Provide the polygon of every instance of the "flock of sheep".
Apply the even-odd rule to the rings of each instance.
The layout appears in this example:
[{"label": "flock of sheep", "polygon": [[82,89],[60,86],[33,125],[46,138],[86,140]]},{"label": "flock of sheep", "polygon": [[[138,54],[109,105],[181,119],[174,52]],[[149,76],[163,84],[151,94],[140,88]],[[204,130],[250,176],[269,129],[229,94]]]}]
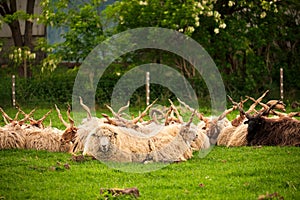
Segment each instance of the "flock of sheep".
[{"label": "flock of sheep", "polygon": [[[192,157],[194,151],[207,151],[214,145],[236,146],[259,145],[300,146],[300,121],[294,117],[300,116],[300,112],[286,113],[283,102],[277,101],[270,101],[265,104],[261,102],[268,91],[257,99],[249,97],[237,103],[228,97],[233,105],[230,109],[224,111],[220,116],[206,117],[183,102],[179,98],[180,110],[170,100],[170,106],[165,110],[158,110],[153,107],[155,101],[136,117],[131,119],[125,119],[123,111],[129,107],[129,103],[115,112],[110,106],[106,106],[112,112],[112,117],[102,113],[102,118],[93,117],[89,109],[80,97],[80,104],[87,114],[86,118],[76,127],[70,113],[71,109],[67,110],[68,122],[64,120],[57,105],[56,110],[61,122],[66,126],[65,130],[44,126],[43,122],[50,112],[46,113],[41,119],[35,120],[32,116],[35,110],[28,114],[19,109],[15,117],[11,119],[1,107],[0,109],[6,125],[0,128],[0,149],[11,149],[15,148],[67,152],[74,154],[90,155],[102,161],[131,162],[169,162],[184,161]],[[225,116],[237,108],[239,114],[234,120],[230,121]],[[181,109],[190,112],[189,120],[184,121],[180,113]],[[250,100],[254,102],[246,112],[244,109],[244,103]],[[201,121],[195,125],[193,118],[197,118]],[[258,104],[262,109],[255,110]],[[18,119],[20,114],[24,115],[22,119]]]}]

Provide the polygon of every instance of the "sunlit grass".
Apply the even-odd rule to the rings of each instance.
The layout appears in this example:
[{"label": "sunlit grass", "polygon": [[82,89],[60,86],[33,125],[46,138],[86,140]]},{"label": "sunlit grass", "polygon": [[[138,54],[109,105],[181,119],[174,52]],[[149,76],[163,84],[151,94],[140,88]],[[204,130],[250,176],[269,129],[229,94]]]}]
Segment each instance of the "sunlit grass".
[{"label": "sunlit grass", "polygon": [[[129,173],[109,166],[96,160],[89,159],[84,162],[73,162],[69,153],[50,153],[45,151],[23,150],[0,150],[0,199],[100,199],[104,197],[99,194],[100,188],[120,188],[137,187],[140,191],[141,199],[256,199],[261,195],[278,193],[278,200],[281,195],[285,199],[300,199],[300,148],[294,147],[241,147],[237,148],[216,147],[205,157],[201,159],[197,152],[190,161],[179,163],[175,163],[161,167],[157,167],[157,170],[145,173]],[[44,124],[62,129],[66,128],[58,119],[54,106],[51,108],[37,108],[33,118],[38,119],[51,109],[52,113],[46,119]],[[9,108],[5,110],[12,118],[18,110]],[[97,116],[100,117],[102,112],[109,113],[108,110],[97,110]],[[227,117],[232,120],[239,112],[234,112]],[[66,120],[66,108],[61,107],[61,112]],[[139,166],[139,169],[153,169],[149,166]],[[25,112],[29,113],[32,108],[24,108]],[[187,113],[183,116],[188,119],[191,114]],[[0,119],[0,126],[4,125],[4,121]],[[138,111],[134,111],[134,115],[138,115]]]},{"label": "sunlit grass", "polygon": [[257,199],[259,195],[277,193],[285,199],[298,199],[300,195],[300,177],[299,173],[300,161],[300,149],[293,147],[263,147],[259,148],[249,147],[232,148],[216,147],[205,157],[201,159],[196,153],[190,161],[179,163],[174,163],[158,170],[146,173],[128,173],[111,168],[99,161],[90,159],[84,162],[75,162],[71,160],[71,155],[64,153],[51,153],[43,151],[23,150],[0,150],[0,198],[7,199],[91,199],[101,198],[99,192],[100,188],[120,188],[137,187],[140,191],[141,199]]}]

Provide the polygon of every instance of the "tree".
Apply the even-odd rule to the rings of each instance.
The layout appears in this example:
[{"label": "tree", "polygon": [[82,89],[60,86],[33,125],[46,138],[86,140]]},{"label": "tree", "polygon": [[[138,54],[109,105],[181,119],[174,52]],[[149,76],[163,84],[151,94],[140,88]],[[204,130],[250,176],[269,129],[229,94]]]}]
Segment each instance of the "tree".
[{"label": "tree", "polygon": [[[27,46],[32,50],[45,52],[48,56],[41,62],[41,70],[48,69],[52,70],[62,61],[72,61],[79,62],[83,60],[87,55],[99,42],[103,41],[104,37],[103,29],[100,18],[100,6],[103,2],[100,0],[76,0],[72,1],[66,0],[56,0],[52,1],[46,0],[40,0],[40,5],[43,13],[39,14],[34,13],[34,8],[35,0],[27,0],[26,5],[26,11],[21,10],[17,10],[17,0],[0,0],[0,13],[2,17],[1,20],[9,25],[14,43],[17,50],[21,47],[27,50]],[[45,38],[40,38],[36,44],[36,46],[33,45],[32,36],[32,28],[34,19],[46,26],[57,28],[62,28],[65,32],[60,36],[65,40],[62,42],[54,44],[49,44]],[[20,24],[20,20],[25,20],[25,29],[24,36],[22,36]]]},{"label": "tree", "polygon": [[[27,0],[26,9],[26,11],[18,10],[17,9],[17,1],[15,0],[0,0],[0,15],[2,16],[2,20],[6,23],[7,23],[10,28],[12,35],[13,40],[16,47],[21,47],[26,46],[31,48],[32,49],[33,48],[32,39],[32,30],[34,15],[34,8],[35,0]],[[18,20],[25,20],[25,28],[24,37],[23,37],[21,32],[20,21]]]},{"label": "tree", "polygon": [[[248,1],[244,0],[239,1],[211,0],[200,1],[192,0],[178,0],[174,1],[170,0],[154,0],[152,1],[124,0],[115,3],[106,10],[108,16],[113,17],[117,25],[116,30],[117,32],[132,28],[153,26],[162,27],[178,30],[178,31],[190,36],[202,45],[213,58],[223,76],[227,91],[238,96],[246,94],[255,91],[259,93],[263,90],[273,88],[277,90],[278,82],[274,84],[274,80],[278,81],[277,77],[278,67],[281,66],[285,67],[286,75],[294,77],[300,74],[294,70],[300,67],[296,59],[299,58],[299,51],[297,45],[299,42],[299,5],[298,1],[292,0],[287,1],[271,0],[252,0]],[[192,68],[183,61],[178,62],[176,56],[173,62],[181,63],[179,68],[183,74],[194,77],[195,73],[190,73]],[[297,83],[293,83],[292,87],[299,87]]]},{"label": "tree", "polygon": [[[195,32],[195,30],[202,27],[202,21],[208,18],[207,22],[211,25],[213,33],[225,28],[226,26],[220,13],[214,9],[213,1],[181,0],[163,0],[165,1],[157,0],[148,1],[146,0],[142,1],[136,0],[124,0],[122,1],[118,1],[108,7],[105,11],[106,16],[110,19],[114,19],[114,23],[116,24],[116,32],[125,31],[123,30],[141,27],[162,27],[176,30],[189,36],[192,36]],[[157,50],[146,49],[138,52],[132,55],[137,55],[137,60],[141,60],[141,58],[145,61],[152,58],[152,62],[171,62],[170,64],[177,67],[181,72],[190,78],[193,78],[196,74],[194,69],[183,59],[175,55],[167,54],[166,52],[162,53],[161,51]],[[142,53],[144,57],[141,57]]]},{"label": "tree", "polygon": [[[45,25],[55,28],[63,28],[64,32],[61,36],[65,41],[51,45],[44,41],[40,48],[47,49],[47,54],[58,62],[62,61],[70,61],[78,63],[83,60],[94,47],[104,40],[105,37],[101,20],[100,7],[103,2],[100,0],[83,0],[67,1],[69,0],[52,1],[42,0],[41,5],[44,10],[40,19]],[[53,70],[56,66],[54,65],[50,66],[45,63],[44,67]]]}]

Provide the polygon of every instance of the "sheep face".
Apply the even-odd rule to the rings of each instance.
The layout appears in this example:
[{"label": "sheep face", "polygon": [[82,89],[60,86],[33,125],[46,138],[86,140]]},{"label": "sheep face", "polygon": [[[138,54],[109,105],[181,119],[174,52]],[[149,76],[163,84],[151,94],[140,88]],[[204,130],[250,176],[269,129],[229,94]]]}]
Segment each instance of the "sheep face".
[{"label": "sheep face", "polygon": [[111,148],[111,147],[115,145],[113,141],[115,140],[116,134],[117,133],[113,133],[113,134],[109,136],[103,135],[105,136],[100,136],[99,139],[99,151],[104,152],[102,153],[108,152]]},{"label": "sheep face", "polygon": [[117,133],[114,133],[109,130],[100,128],[98,129],[96,129],[96,131],[90,134],[92,135],[90,137],[93,139],[91,140],[95,146],[95,147],[98,146],[98,147],[97,151],[99,152],[106,153],[110,151],[114,146],[116,141]]},{"label": "sheep face", "polygon": [[185,142],[186,142],[187,145],[191,145],[189,144],[198,136],[197,129],[196,129],[193,127],[189,127],[183,126],[182,128],[181,126],[180,134]]},{"label": "sheep face", "polygon": [[214,120],[209,123],[209,128],[205,131],[207,131],[206,133],[210,140],[211,145],[212,144],[215,144],[217,141],[218,135],[219,135],[221,131],[221,127],[219,121]]},{"label": "sheep face", "polygon": [[67,128],[62,135],[62,139],[68,143],[69,142],[74,142],[75,140],[75,136],[77,132],[78,129],[75,127],[69,127],[71,128]]},{"label": "sheep face", "polygon": [[210,141],[211,144],[215,144],[217,143],[217,139],[222,130],[226,127],[230,125],[230,123],[228,119],[227,118],[219,119],[214,117],[208,122],[206,130],[206,135],[209,137]]},{"label": "sheep face", "polygon": [[72,146],[73,145],[69,142],[67,142],[63,139],[60,139],[60,143],[61,143],[59,151],[64,152],[71,152]]},{"label": "sheep face", "polygon": [[246,122],[245,120],[244,124],[248,124],[248,128],[247,141],[252,141],[252,140],[255,136],[257,129],[258,129],[262,126],[263,120],[264,122],[263,118],[259,118],[261,117],[257,118],[249,118]]}]

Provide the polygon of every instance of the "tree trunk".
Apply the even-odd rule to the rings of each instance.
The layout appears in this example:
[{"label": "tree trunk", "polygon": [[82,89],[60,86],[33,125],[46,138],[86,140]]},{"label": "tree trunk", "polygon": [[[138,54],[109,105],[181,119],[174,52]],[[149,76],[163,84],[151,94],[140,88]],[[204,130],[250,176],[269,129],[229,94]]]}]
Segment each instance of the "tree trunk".
[{"label": "tree trunk", "polygon": [[[26,20],[25,25],[24,42],[24,46],[28,46],[31,50],[33,50],[32,37],[32,32],[33,22],[28,20]],[[34,12],[34,10],[35,0],[28,0],[27,3],[27,5],[26,10],[27,14],[31,14],[31,16]]]},{"label": "tree trunk", "polygon": [[12,23],[8,24],[10,28],[12,33],[12,37],[14,42],[14,45],[17,47],[22,47],[23,45],[22,35],[21,32],[20,28],[20,24],[18,20],[14,20]]}]

